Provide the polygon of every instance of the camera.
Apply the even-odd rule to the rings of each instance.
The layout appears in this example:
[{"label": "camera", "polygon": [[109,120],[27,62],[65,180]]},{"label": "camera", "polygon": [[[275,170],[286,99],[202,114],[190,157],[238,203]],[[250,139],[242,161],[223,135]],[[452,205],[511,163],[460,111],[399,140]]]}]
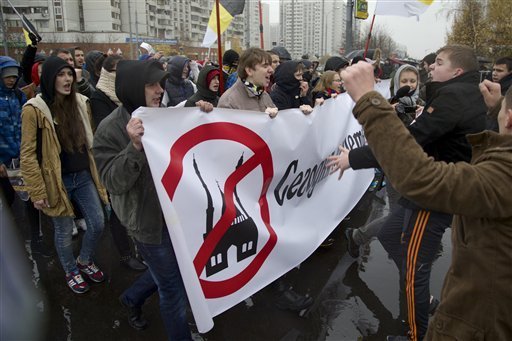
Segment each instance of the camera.
[{"label": "camera", "polygon": [[416,111],[417,106],[413,105],[414,106],[408,106],[402,103],[398,103],[395,108],[395,110],[397,113],[398,114],[404,114],[415,113]]},{"label": "camera", "polygon": [[416,109],[417,107],[415,105],[411,106],[406,105],[402,103],[398,103],[395,107],[395,112],[396,110],[397,115],[403,123],[407,126],[411,124],[414,120],[416,116]]}]

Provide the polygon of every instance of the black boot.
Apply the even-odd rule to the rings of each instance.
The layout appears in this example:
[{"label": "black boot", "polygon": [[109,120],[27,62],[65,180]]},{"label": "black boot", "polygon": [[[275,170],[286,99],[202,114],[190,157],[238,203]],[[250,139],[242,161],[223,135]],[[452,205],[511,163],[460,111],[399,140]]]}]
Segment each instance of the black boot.
[{"label": "black boot", "polygon": [[124,266],[133,270],[138,271],[145,271],[147,268],[147,266],[136,258],[131,256],[127,256],[122,258],[121,257],[120,263]]},{"label": "black boot", "polygon": [[140,306],[132,307],[134,306],[129,306],[126,302],[123,295],[122,294],[119,298],[120,303],[125,307],[128,314],[128,322],[131,327],[139,331],[143,330],[148,327],[148,323],[145,319],[142,314],[142,310]]}]

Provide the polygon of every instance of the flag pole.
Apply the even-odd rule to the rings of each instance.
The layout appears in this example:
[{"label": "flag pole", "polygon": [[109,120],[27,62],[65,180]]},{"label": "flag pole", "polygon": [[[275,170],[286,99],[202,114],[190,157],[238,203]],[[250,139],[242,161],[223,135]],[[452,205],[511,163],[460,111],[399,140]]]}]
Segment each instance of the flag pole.
[{"label": "flag pole", "polygon": [[367,53],[369,46],[370,41],[375,18],[375,13],[372,18],[372,20],[368,36],[366,43],[365,49],[364,53],[363,58],[366,58]]},{"label": "flag pole", "polygon": [[222,67],[222,46],[221,42],[220,15],[220,0],[216,0],[216,9],[217,31],[218,53],[218,59],[220,71],[219,76],[219,94],[222,95],[224,88],[223,70]]},{"label": "flag pole", "polygon": [[264,38],[263,33],[262,16],[262,7],[261,0],[258,1],[259,11],[259,21],[260,39],[260,48],[263,49],[264,49]]}]

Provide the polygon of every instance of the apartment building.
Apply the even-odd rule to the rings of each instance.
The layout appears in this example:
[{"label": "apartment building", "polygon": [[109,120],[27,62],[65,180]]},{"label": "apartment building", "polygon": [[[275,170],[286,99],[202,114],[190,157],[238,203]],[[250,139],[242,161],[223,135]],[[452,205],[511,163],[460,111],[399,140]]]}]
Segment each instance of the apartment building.
[{"label": "apartment building", "polygon": [[[291,54],[293,58],[299,58],[305,54],[322,56],[327,54],[332,55],[344,52],[347,13],[345,1],[341,0],[320,0],[316,1],[304,0],[280,0],[280,44],[286,47]],[[354,21],[354,34],[359,36],[361,23],[358,21]]]},{"label": "apartment building", "polygon": [[[19,13],[24,14],[44,37],[44,41],[57,43],[76,42],[98,43],[102,42],[117,43],[126,43],[132,36],[132,41],[152,39],[164,43],[172,44],[178,42],[182,45],[196,47],[200,46],[208,23],[210,14],[214,1],[210,0],[13,0],[12,2]],[[5,1],[0,1],[0,5],[3,15],[2,31],[13,32],[21,27],[21,21],[9,4]],[[245,28],[245,20],[237,15],[226,35],[227,39],[232,39],[243,47]],[[24,40],[21,36],[16,39]],[[13,37],[7,38],[12,41]]]}]

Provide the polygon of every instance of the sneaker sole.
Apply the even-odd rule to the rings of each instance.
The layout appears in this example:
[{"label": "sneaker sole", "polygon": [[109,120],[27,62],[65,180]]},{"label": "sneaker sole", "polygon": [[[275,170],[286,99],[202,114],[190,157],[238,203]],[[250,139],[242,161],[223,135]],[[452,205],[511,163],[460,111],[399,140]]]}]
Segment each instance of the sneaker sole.
[{"label": "sneaker sole", "polygon": [[80,271],[85,277],[86,278],[90,280],[95,283],[101,283],[105,281],[105,278],[101,279],[102,280],[97,280],[92,277],[91,277],[86,273],[80,270]]},{"label": "sneaker sole", "polygon": [[89,287],[85,287],[87,288],[83,291],[76,290],[69,286],[68,286],[74,293],[78,294],[82,294],[87,293],[90,289]]},{"label": "sneaker sole", "polygon": [[79,268],[80,274],[81,272],[84,276],[86,278],[90,280],[95,283],[101,283],[105,281],[105,275],[101,280],[97,280],[87,274],[86,272]]}]

